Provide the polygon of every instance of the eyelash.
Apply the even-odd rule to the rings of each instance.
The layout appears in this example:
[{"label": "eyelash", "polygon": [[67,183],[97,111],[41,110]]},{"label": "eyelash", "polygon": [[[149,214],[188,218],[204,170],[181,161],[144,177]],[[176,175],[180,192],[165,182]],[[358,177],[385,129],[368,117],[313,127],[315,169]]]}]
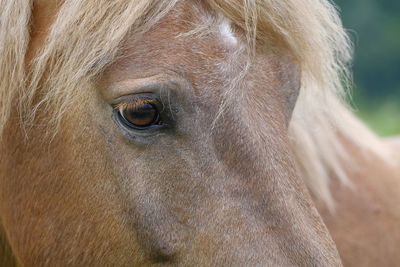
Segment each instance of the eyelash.
[{"label": "eyelash", "polygon": [[114,106],[113,108],[117,111],[119,111],[124,108],[126,109],[131,108],[135,108],[141,105],[148,104],[150,104],[156,107],[156,101],[153,99],[140,99],[138,100],[131,101],[127,102],[123,102],[115,105]]}]

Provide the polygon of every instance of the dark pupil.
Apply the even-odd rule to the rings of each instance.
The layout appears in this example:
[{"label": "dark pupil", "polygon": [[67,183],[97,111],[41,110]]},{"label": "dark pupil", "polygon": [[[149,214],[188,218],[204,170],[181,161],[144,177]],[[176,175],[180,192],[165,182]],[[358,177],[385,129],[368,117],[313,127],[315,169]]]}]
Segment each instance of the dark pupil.
[{"label": "dark pupil", "polygon": [[149,104],[141,104],[143,105],[139,105],[132,108],[128,108],[123,110],[121,115],[130,123],[136,126],[142,127],[149,126],[157,121],[158,117],[158,114],[156,109],[153,105]]}]

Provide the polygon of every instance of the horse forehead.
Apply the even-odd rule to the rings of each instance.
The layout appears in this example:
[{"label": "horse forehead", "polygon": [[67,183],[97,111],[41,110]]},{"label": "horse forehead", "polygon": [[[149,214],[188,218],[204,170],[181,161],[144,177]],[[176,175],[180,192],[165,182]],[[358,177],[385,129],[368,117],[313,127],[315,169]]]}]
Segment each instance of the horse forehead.
[{"label": "horse forehead", "polygon": [[227,60],[239,46],[239,42],[233,29],[230,21],[220,14],[212,14],[207,7],[192,1],[186,1],[177,4],[176,8],[166,15],[155,25],[143,35],[133,35],[128,37],[122,56],[103,72],[101,82],[107,84],[126,79],[139,78],[146,76],[156,75],[164,71],[170,71],[190,76],[195,75],[199,79],[206,79],[216,75],[222,76],[220,72],[228,69],[231,61]]}]

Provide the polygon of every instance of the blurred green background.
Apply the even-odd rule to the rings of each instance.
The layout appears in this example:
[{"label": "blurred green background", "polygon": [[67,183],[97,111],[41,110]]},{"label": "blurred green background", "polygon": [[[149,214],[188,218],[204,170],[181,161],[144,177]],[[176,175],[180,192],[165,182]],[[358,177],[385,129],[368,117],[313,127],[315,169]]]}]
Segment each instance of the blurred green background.
[{"label": "blurred green background", "polygon": [[355,86],[353,94],[352,104],[358,116],[364,120],[375,132],[382,136],[387,136],[396,134],[400,134],[400,0],[333,0],[339,6],[344,26],[350,34],[355,50],[353,70]]}]

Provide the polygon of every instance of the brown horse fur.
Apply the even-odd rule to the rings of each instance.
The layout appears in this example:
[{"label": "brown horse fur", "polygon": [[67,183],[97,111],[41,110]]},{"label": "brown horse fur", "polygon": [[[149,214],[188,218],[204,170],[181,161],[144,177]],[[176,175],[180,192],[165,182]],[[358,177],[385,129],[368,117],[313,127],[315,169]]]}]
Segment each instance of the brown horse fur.
[{"label": "brown horse fur", "polygon": [[347,166],[347,172],[353,184],[352,188],[346,187],[334,180],[331,186],[333,195],[336,200],[336,212],[332,213],[327,210],[323,203],[317,200],[317,206],[338,248],[344,266],[399,266],[400,262],[399,248],[400,244],[400,229],[399,225],[400,219],[400,160],[399,153],[400,143],[387,142],[397,154],[396,164],[390,165],[375,157],[366,157],[351,144],[347,144],[355,160],[354,165]]},{"label": "brown horse fur", "polygon": [[[39,90],[31,97],[36,113],[28,127],[20,125],[23,109],[14,104],[4,124],[0,152],[0,203],[2,252],[0,256],[5,266],[21,265],[29,266],[131,266],[164,264],[213,266],[217,265],[326,266],[341,266],[335,247],[310,198],[296,168],[288,127],[300,85],[299,67],[304,73],[306,66],[288,42],[282,49],[260,50],[249,65],[251,41],[243,30],[252,23],[232,24],[232,33],[238,40],[237,45],[220,32],[221,17],[213,11],[223,8],[223,1],[210,1],[211,5],[198,1],[178,1],[177,5],[165,6],[166,13],[146,33],[133,31],[124,42],[123,50],[89,81],[85,79],[76,84],[79,95],[62,115],[56,135],[48,136],[49,110],[40,103],[47,90],[46,83],[62,66],[51,64],[41,71],[46,74],[36,86]],[[346,166],[345,172],[355,186],[345,188],[331,172],[331,190],[336,202],[336,214],[326,209],[327,198],[315,201],[329,228],[345,265],[396,265],[399,261],[399,189],[398,164],[389,165],[379,152],[366,158],[359,145],[349,142],[345,133],[342,140],[348,156],[354,157],[353,165]],[[112,121],[110,104],[123,95],[144,92],[159,94],[175,113],[174,131],[130,140]],[[34,69],[28,79],[36,81],[34,60],[36,55],[44,55],[46,51],[40,49],[54,20],[51,15],[62,5],[49,1],[36,1],[34,7],[31,40],[26,57],[26,65]],[[221,12],[234,22],[236,12]],[[207,25],[207,32],[197,29],[193,25]],[[282,41],[276,31],[270,41]],[[25,86],[15,75],[16,81],[12,86]],[[11,59],[13,54],[0,55]],[[292,124],[295,132],[302,130]],[[25,63],[18,61],[16,69]]]}]

